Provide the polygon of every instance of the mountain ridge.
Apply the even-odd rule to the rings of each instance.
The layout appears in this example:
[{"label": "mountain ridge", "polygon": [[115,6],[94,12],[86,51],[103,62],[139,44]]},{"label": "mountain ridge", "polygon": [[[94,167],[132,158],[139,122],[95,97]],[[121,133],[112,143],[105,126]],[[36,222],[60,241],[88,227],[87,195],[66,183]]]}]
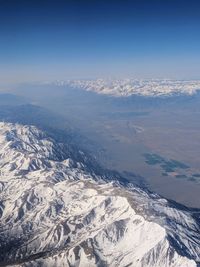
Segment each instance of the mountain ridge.
[{"label": "mountain ridge", "polygon": [[159,79],[100,79],[96,79],[94,80],[78,80],[56,81],[52,84],[62,86],[70,86],[74,88],[79,88],[87,91],[91,91],[100,94],[104,95],[108,95],[118,97],[128,97],[136,95],[140,96],[149,97],[167,97],[181,95],[193,95],[200,91],[200,80],[181,80]]},{"label": "mountain ridge", "polygon": [[63,145],[57,143],[36,127],[32,126],[9,123],[0,123],[0,164],[1,170],[0,175],[1,179],[0,196],[1,201],[0,218],[0,266],[83,266],[174,266],[196,266],[199,261],[200,249],[200,227],[197,212],[191,209],[186,210],[153,193],[147,192],[140,188],[130,184],[125,187],[115,180],[106,181],[104,177],[90,174],[82,162],[74,162],[73,158],[69,158],[74,153],[67,153]]}]

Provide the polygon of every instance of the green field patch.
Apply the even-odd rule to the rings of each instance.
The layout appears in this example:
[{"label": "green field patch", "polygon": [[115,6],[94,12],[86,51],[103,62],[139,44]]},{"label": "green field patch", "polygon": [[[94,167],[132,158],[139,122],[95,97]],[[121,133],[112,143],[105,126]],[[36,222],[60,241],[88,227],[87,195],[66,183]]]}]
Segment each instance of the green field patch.
[{"label": "green field patch", "polygon": [[187,176],[183,174],[179,174],[174,176],[177,178],[184,179],[188,178],[187,177]]},{"label": "green field patch", "polygon": [[163,171],[162,176],[168,176],[168,173],[164,172]]},{"label": "green field patch", "polygon": [[154,154],[146,153],[142,155],[145,157],[146,161],[147,164],[152,165],[157,165],[162,163],[163,161],[164,163],[164,158],[163,158],[160,156],[156,154]]},{"label": "green field patch", "polygon": [[176,160],[173,160],[173,159],[169,161],[172,167],[173,166],[174,168],[189,169],[189,166],[183,163]]},{"label": "green field patch", "polygon": [[192,177],[189,177],[188,180],[194,182],[198,181],[195,179],[197,178]]},{"label": "green field patch", "polygon": [[192,174],[193,177],[200,178],[200,174],[198,173],[194,174]]},{"label": "green field patch", "polygon": [[[145,157],[145,162],[150,165],[159,165],[160,167],[163,171],[162,175],[165,176],[166,176],[167,173],[171,173],[177,171],[178,169],[182,169],[186,170],[190,168],[189,166],[184,163],[181,162],[173,159],[168,160],[164,158],[157,154],[153,153],[146,153],[142,155]],[[198,177],[200,177],[200,174],[197,175],[199,175]],[[183,176],[182,174],[181,176]],[[194,176],[196,177],[198,176]],[[181,178],[180,176],[179,178]],[[184,178],[186,178],[185,176]]]},{"label": "green field patch", "polygon": [[165,166],[161,168],[165,171],[165,172],[170,173],[174,172],[175,170],[169,167]]}]

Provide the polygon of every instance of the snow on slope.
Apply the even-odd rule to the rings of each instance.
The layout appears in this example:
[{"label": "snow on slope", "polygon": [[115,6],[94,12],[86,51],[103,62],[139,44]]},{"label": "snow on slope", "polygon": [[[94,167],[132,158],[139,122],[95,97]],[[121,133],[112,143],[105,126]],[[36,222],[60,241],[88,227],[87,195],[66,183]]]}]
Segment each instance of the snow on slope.
[{"label": "snow on slope", "polygon": [[127,189],[115,182],[106,183],[100,176],[95,178],[81,168],[81,164],[73,164],[73,159],[64,159],[58,154],[65,155],[61,145],[56,143],[42,132],[33,126],[24,126],[16,124],[0,123],[0,266],[40,266],[44,267],[69,266],[81,267],[98,266],[169,267],[190,267],[197,266],[196,262],[200,261],[200,234],[199,223],[192,211],[177,207],[155,194],[150,193],[130,185]]},{"label": "snow on slope", "polygon": [[157,79],[153,80],[144,80],[126,79],[110,80],[98,79],[96,80],[70,80],[65,82],[61,81],[54,82],[58,85],[69,85],[76,88],[81,88],[88,91],[93,91],[99,94],[103,94],[115,96],[129,96],[133,95],[148,96],[167,96],[179,94],[190,95],[194,94],[200,90],[200,80],[192,80],[188,81],[180,80],[161,80]]}]

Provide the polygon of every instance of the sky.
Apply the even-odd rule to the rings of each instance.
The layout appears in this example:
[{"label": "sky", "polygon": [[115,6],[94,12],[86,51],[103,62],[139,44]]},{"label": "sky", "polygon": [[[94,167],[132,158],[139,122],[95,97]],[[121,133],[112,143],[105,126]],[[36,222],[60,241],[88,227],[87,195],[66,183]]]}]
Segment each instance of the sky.
[{"label": "sky", "polygon": [[200,79],[200,0],[187,0],[114,0],[86,0],[57,0],[53,1],[49,0],[0,0],[0,82],[16,82],[67,79],[120,78],[161,78],[184,79]]}]

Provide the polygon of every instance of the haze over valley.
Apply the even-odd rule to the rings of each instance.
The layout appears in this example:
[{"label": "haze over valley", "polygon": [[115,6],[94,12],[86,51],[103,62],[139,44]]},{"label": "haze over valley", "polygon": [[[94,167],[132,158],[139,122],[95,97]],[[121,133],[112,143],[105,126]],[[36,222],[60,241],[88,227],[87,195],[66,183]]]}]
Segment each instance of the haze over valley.
[{"label": "haze over valley", "polygon": [[[155,95],[140,94],[136,94],[129,96],[116,97],[90,91],[80,88],[72,86],[73,82],[69,83],[58,82],[48,83],[23,84],[13,89],[10,93],[19,95],[16,98],[19,111],[11,116],[10,120],[16,122],[27,121],[31,124],[38,123],[42,126],[47,124],[56,129],[58,127],[67,132],[72,128],[76,135],[80,135],[82,146],[92,154],[104,167],[118,171],[131,181],[139,182],[156,192],[167,198],[172,199],[188,206],[200,208],[199,196],[200,188],[199,150],[200,152],[199,127],[199,107],[200,95],[198,91],[198,81],[190,83],[195,87],[195,90],[190,87],[188,91],[180,87],[179,91],[170,89],[168,94],[160,95],[156,93],[156,88],[152,89]],[[158,160],[154,162],[146,160],[146,155],[155,155],[163,159],[169,166],[169,168],[163,168],[163,162]],[[161,81],[159,86],[159,91],[162,90],[162,85],[166,91],[167,83]],[[176,167],[170,168],[170,161],[173,160],[179,162]],[[44,111],[46,115],[41,121],[34,116],[40,116]],[[188,81],[186,82],[182,81],[183,88],[187,88]],[[6,120],[6,115],[2,112],[2,118]],[[181,164],[187,166],[187,168],[182,168]],[[24,107],[27,112],[22,112]],[[55,116],[53,122],[51,116]],[[152,80],[148,82],[152,85]],[[173,84],[178,84],[175,80]],[[23,102],[25,106],[20,106]],[[55,119],[57,115],[59,119]],[[34,113],[32,110],[34,106]]]}]

